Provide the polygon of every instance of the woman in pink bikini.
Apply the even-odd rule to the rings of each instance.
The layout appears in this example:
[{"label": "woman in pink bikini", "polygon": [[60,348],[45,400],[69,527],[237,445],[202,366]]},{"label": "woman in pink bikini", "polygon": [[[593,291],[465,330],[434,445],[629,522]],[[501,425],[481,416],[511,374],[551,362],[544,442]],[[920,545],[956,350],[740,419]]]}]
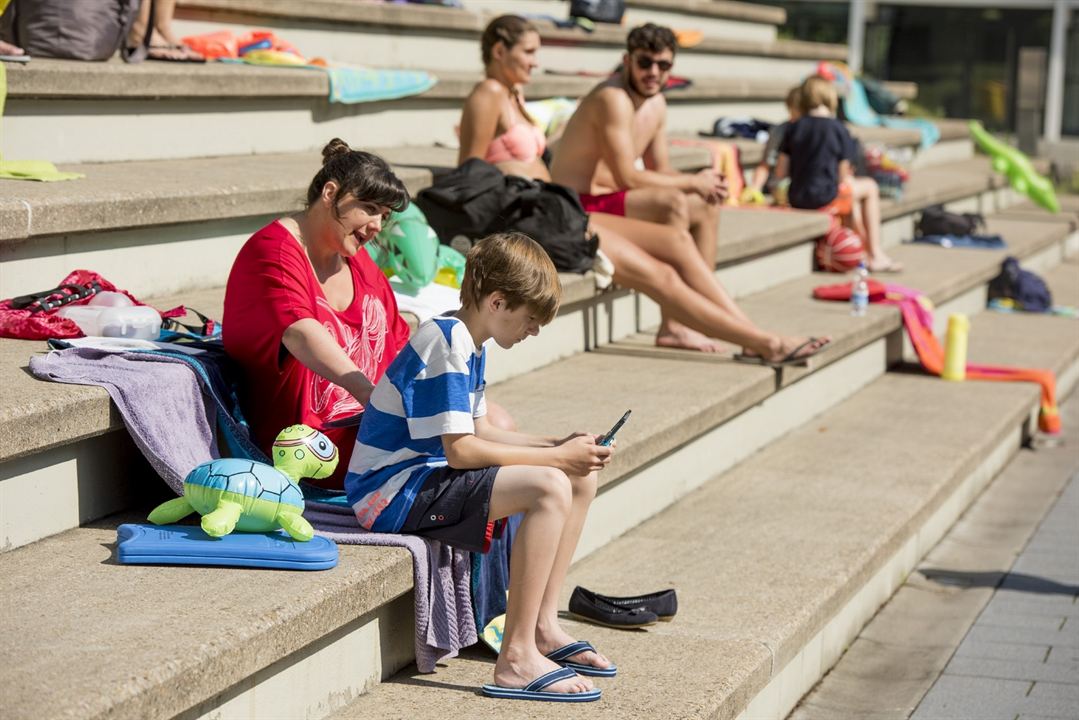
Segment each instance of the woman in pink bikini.
[{"label": "woman in pink bikini", "polygon": [[[770,365],[800,363],[827,344],[829,338],[796,338],[768,332],[756,327],[729,297],[701,257],[690,234],[672,227],[595,211],[590,214],[590,228],[600,236],[600,248],[613,264],[616,283],[639,291],[658,302],[676,323],[656,336],[657,345],[713,352],[719,349],[715,337],[744,347],[738,359]],[[493,19],[482,34],[481,49],[486,78],[474,87],[464,106],[460,128],[459,164],[471,158],[482,158],[506,173],[550,182],[550,173],[542,158],[547,143],[543,131],[534,124],[526,109],[522,87],[530,81],[540,43],[539,31],[529,22],[518,16],[504,15]]]}]

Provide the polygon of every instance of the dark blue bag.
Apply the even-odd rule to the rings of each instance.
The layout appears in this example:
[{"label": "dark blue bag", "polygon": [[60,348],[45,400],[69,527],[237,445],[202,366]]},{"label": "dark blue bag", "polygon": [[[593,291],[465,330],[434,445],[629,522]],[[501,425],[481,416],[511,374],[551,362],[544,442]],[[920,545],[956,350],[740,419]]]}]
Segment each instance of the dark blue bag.
[{"label": "dark blue bag", "polygon": [[1003,261],[1001,273],[990,281],[988,288],[988,299],[992,300],[1001,298],[1013,300],[1023,310],[1029,312],[1048,312],[1053,306],[1051,293],[1044,280],[1032,272],[1021,269],[1017,258],[1009,256]]}]

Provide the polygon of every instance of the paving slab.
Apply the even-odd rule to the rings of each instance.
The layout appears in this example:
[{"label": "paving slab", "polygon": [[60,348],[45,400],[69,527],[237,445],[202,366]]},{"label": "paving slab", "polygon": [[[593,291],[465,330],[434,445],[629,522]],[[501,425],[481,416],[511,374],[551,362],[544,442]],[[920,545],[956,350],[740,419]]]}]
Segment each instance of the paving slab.
[{"label": "paving slab", "polygon": [[[1026,627],[1058,628],[1067,611],[1076,609],[1073,596],[1026,595],[1019,601],[994,592],[1069,479],[1079,471],[1079,459],[1070,448],[1079,441],[1079,401],[1074,396],[1061,407],[1065,435],[1045,449],[1023,449],[923,561],[921,565],[870,622],[832,670],[790,716],[790,720],[823,720],[838,717],[875,717],[899,720],[909,718],[946,667],[958,666],[966,676],[979,668],[992,677],[1018,678],[1002,674],[1007,666],[1027,665],[1040,671],[1026,680],[1067,678],[1074,662],[1067,653],[1057,667],[1044,665],[1053,648],[1048,641],[1019,645],[1000,642],[1000,638],[970,637],[967,632],[975,620],[1013,618],[1019,614],[1033,619]],[[1023,343],[1005,343],[986,329],[998,324],[1000,316],[986,312],[972,320],[983,351],[999,353],[994,359],[1009,361],[1028,351],[1019,348]],[[982,717],[974,706],[967,707],[966,714],[937,702],[925,717]],[[1055,278],[1059,284],[1079,285],[1079,275]],[[1060,357],[1073,357],[1072,350],[1065,350]]]}]

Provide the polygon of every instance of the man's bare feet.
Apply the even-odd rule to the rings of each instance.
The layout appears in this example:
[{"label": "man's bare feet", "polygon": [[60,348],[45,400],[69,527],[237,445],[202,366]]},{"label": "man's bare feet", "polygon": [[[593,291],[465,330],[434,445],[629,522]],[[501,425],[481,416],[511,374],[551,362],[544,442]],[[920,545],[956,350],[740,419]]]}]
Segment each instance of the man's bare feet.
[{"label": "man's bare feet", "polygon": [[656,346],[686,349],[709,353],[721,352],[722,346],[720,342],[678,323],[668,322],[662,326],[656,336]]},{"label": "man's bare feet", "polygon": [[[545,655],[576,641],[575,639],[563,630],[557,622],[543,630],[537,627],[536,644],[540,652]],[[598,652],[584,651],[564,659],[583,665],[589,665],[601,669],[609,668],[612,664],[607,658]]]},{"label": "man's bare feet", "polygon": [[[546,658],[534,646],[530,650],[518,651],[504,643],[495,665],[494,676],[494,684],[506,688],[523,688],[537,678],[547,673],[560,668],[558,664]],[[589,678],[577,676],[553,684],[544,690],[548,693],[570,693],[587,692],[595,686]]]},{"label": "man's bare feet", "polygon": [[[769,345],[769,350],[764,356],[764,362],[771,363],[790,362],[811,357],[831,342],[831,336],[807,337],[791,337],[777,336]],[[760,353],[746,348],[742,352],[743,357],[750,359],[762,357]]]}]

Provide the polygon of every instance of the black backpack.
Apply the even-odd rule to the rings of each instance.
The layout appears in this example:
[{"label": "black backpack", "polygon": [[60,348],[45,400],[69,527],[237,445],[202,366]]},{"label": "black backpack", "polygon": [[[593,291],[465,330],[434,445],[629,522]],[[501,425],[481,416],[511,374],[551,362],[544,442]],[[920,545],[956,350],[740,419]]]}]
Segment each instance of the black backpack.
[{"label": "black backpack", "polygon": [[925,208],[917,225],[917,234],[922,235],[944,235],[965,236],[975,234],[979,227],[985,228],[985,219],[981,214],[971,213],[960,214],[947,211],[940,205]]},{"label": "black backpack", "polygon": [[591,270],[598,247],[598,236],[587,232],[588,218],[575,191],[564,186],[515,176],[506,176],[506,187],[509,200],[500,213],[497,224],[506,230],[521,232],[533,238],[543,247],[559,271],[581,273]]},{"label": "black backpack", "polygon": [[581,273],[591,269],[598,246],[598,237],[587,235],[588,218],[575,191],[560,185],[504,174],[494,166],[473,157],[451,172],[438,178],[432,186],[421,191],[415,201],[442,242],[449,245],[459,235],[474,241],[496,232],[516,231],[529,235],[545,249],[559,271]]}]

